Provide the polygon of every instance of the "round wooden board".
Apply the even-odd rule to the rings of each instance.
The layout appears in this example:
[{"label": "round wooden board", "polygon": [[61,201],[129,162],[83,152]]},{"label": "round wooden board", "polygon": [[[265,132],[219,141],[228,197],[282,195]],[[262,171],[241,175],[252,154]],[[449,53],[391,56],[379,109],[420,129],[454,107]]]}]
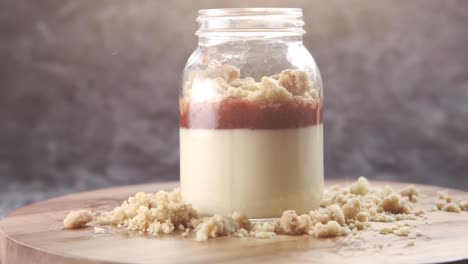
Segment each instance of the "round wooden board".
[{"label": "round wooden board", "polygon": [[[322,239],[306,236],[278,236],[272,239],[247,239],[228,237],[212,239],[204,243],[197,242],[189,238],[184,239],[179,235],[156,237],[147,237],[130,234],[124,231],[112,231],[106,234],[94,234],[92,225],[78,230],[64,230],[61,222],[70,210],[86,208],[95,211],[108,210],[118,205],[129,196],[139,191],[154,192],[161,190],[172,190],[178,183],[165,183],[122,187],[75,194],[44,201],[19,209],[0,222],[0,253],[3,264],[30,263],[40,264],[59,263],[63,264],[130,263],[273,263],[363,263],[369,262],[394,263],[433,263],[468,260],[468,212],[452,213],[436,211],[426,213],[431,223],[422,220],[403,221],[415,226],[425,235],[414,240],[416,246],[408,246],[409,238],[392,235],[382,235],[377,233],[382,226],[393,226],[395,223],[373,223],[371,228],[356,236]],[[419,208],[428,209],[435,205],[436,192],[443,188],[431,186],[420,185],[416,186],[427,196],[417,204]],[[448,190],[452,197],[468,200],[468,193],[456,190]],[[395,183],[387,183],[397,190],[407,184]],[[348,183],[344,181],[327,181],[327,185]],[[387,184],[379,181],[373,185],[382,185]]]}]

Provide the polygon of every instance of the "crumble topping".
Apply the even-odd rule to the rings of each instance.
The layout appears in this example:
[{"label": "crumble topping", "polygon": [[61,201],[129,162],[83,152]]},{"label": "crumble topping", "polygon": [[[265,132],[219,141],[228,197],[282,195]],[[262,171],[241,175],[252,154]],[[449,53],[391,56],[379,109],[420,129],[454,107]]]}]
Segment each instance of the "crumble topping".
[{"label": "crumble topping", "polygon": [[222,64],[212,59],[208,64],[206,70],[194,70],[190,72],[184,85],[184,92],[186,96],[195,101],[220,101],[229,98],[243,99],[260,102],[281,102],[293,100],[311,103],[317,103],[319,99],[319,93],[313,86],[308,73],[302,70],[292,69],[287,69],[275,75],[262,77],[258,82],[250,77],[244,78],[240,78],[241,73],[239,68],[232,65]]}]

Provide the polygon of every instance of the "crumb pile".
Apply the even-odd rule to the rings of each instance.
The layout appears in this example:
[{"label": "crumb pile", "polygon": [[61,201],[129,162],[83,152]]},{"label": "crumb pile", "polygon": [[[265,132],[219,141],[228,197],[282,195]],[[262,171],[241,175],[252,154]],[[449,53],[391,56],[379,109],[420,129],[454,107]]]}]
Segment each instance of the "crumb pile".
[{"label": "crumb pile", "polygon": [[[301,215],[292,210],[283,212],[279,219],[262,222],[251,222],[246,215],[236,212],[229,216],[216,215],[209,217],[200,217],[190,204],[185,204],[178,189],[171,192],[161,191],[155,194],[138,193],[111,211],[100,214],[97,218],[97,223],[103,226],[111,225],[156,236],[178,232],[184,237],[194,236],[197,241],[205,241],[211,238],[223,236],[271,238],[278,234],[289,235],[310,235],[320,238],[342,236],[353,234],[370,226],[372,222],[395,222],[401,220],[414,220],[419,217],[424,218],[424,211],[413,208],[414,204],[422,195],[415,187],[411,185],[398,192],[394,190],[389,186],[382,188],[373,187],[366,178],[360,177],[357,181],[346,187],[334,186],[325,191],[320,208]],[[459,212],[467,209],[467,201],[455,201],[445,192],[440,192],[437,207],[448,212]],[[82,226],[92,220],[92,215],[87,211],[71,212],[64,222],[65,228],[74,228]],[[380,230],[379,234],[391,234],[413,238],[423,235],[419,232],[412,232],[408,226],[398,223],[393,227],[385,227]],[[97,229],[97,233],[103,233],[103,229]]]},{"label": "crumb pile", "polygon": [[109,212],[103,213],[97,218],[97,222],[102,225],[108,225],[123,226],[133,231],[143,231],[153,235],[166,234],[172,233],[175,229],[190,228],[195,226],[191,223],[199,219],[197,212],[189,205],[184,203],[181,197],[180,190],[175,190],[171,192],[161,191],[155,194],[138,193],[133,197],[131,197],[120,206]]}]

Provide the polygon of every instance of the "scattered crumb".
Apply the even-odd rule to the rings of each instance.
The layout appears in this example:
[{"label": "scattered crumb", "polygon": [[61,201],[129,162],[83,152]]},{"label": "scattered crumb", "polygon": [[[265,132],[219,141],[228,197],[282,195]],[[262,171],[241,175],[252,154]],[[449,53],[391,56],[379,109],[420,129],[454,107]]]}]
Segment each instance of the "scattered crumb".
[{"label": "scattered crumb", "polygon": [[278,226],[278,222],[272,221],[274,222],[260,222],[256,223],[252,226],[252,230],[250,232],[250,236],[252,236],[256,238],[265,239],[270,239],[276,236],[275,230],[279,228]]},{"label": "scattered crumb", "polygon": [[403,226],[398,228],[394,230],[393,229],[393,234],[397,235],[398,236],[408,236],[411,232],[410,228],[406,226]]},{"label": "scattered crumb", "polygon": [[246,230],[250,230],[251,226],[251,223],[247,216],[245,214],[236,211],[236,212],[233,213],[232,217],[238,227],[243,229]]},{"label": "scattered crumb", "polygon": [[327,218],[329,218],[331,220],[337,221],[339,224],[343,226],[345,223],[345,216],[342,209],[339,205],[335,204],[331,204],[333,205],[328,206],[326,212]]},{"label": "scattered crumb", "polygon": [[388,234],[393,233],[393,229],[390,227],[384,227],[380,229],[379,233],[382,234]]},{"label": "scattered crumb", "polygon": [[[97,219],[98,224],[105,226],[125,227],[129,230],[136,231],[140,234],[148,234],[156,236],[178,232],[183,238],[194,237],[196,241],[205,241],[209,239],[224,236],[231,236],[241,238],[251,237],[261,239],[271,239],[278,235],[309,235],[322,238],[353,235],[353,238],[358,238],[361,230],[369,228],[372,222],[394,222],[393,227],[385,226],[377,231],[381,234],[392,234],[406,237],[413,240],[424,235],[419,231],[413,231],[408,222],[403,223],[398,221],[421,219],[426,224],[430,224],[422,209],[413,209],[410,202],[417,206],[418,198],[423,196],[412,184],[399,191],[395,191],[389,185],[382,188],[373,187],[366,178],[360,176],[357,181],[347,186],[333,186],[325,191],[319,208],[308,213],[299,215],[293,210],[284,211],[280,218],[263,222],[251,222],[245,214],[238,212],[226,216],[216,215],[209,217],[200,217],[191,205],[183,203],[179,189],[170,192],[162,191],[154,194],[138,193],[111,211],[100,214]],[[438,192],[437,209],[452,212],[459,212],[467,209],[467,201],[458,200],[457,202],[445,192]],[[64,227],[69,228],[75,228],[85,225],[94,219],[90,212],[83,210],[70,213],[64,220]],[[235,70],[222,78],[234,78],[232,82],[240,82]],[[97,235],[106,232],[102,227],[95,227],[94,231]],[[376,248],[382,249],[384,245],[377,245]],[[296,81],[302,82],[299,77]]]},{"label": "scattered crumb", "polygon": [[213,238],[221,236],[226,236],[235,233],[237,230],[236,225],[233,219],[229,217],[224,217],[219,215],[215,215],[208,218],[196,227],[196,234],[195,239],[198,241],[205,241],[209,238]]},{"label": "scattered crumb", "polygon": [[440,200],[443,200],[447,202],[452,202],[452,198],[448,195],[448,191],[446,190],[442,190],[444,191],[438,191],[437,193]]},{"label": "scattered crumb", "polygon": [[365,195],[369,192],[370,186],[369,182],[368,181],[365,177],[361,176],[360,176],[357,181],[349,186],[350,192],[350,193],[360,195]]},{"label": "scattered crumb", "polygon": [[444,205],[445,207],[446,201],[444,200],[440,200],[440,199],[436,201],[436,208],[439,210],[443,210]]},{"label": "scattered crumb", "polygon": [[279,221],[279,225],[281,233],[292,235],[308,234],[311,227],[311,220],[309,215],[302,215],[298,216],[295,211],[291,210],[289,211],[284,211]]},{"label": "scattered crumb", "polygon": [[457,212],[457,213],[461,211],[459,206],[455,203],[448,203],[443,206],[442,210],[449,212]]},{"label": "scattered crumb", "polygon": [[416,216],[420,216],[425,214],[424,210],[420,209],[415,211],[414,212],[415,217]]},{"label": "scattered crumb", "polygon": [[236,232],[235,231],[234,236],[242,238],[248,237],[249,236],[249,232],[246,229],[242,228],[240,229]]},{"label": "scattered crumb", "polygon": [[377,222],[395,222],[396,220],[395,216],[390,214],[384,213],[378,213],[371,217],[371,219],[372,221]]},{"label": "scattered crumb", "polygon": [[186,228],[185,231],[180,235],[184,238],[187,238],[188,237],[191,230],[190,228]]},{"label": "scattered crumb", "polygon": [[321,238],[330,237],[334,237],[338,236],[342,234],[341,227],[336,221],[330,221],[326,224],[318,223],[315,224],[314,229],[314,235],[317,237]]},{"label": "scattered crumb", "polygon": [[368,220],[368,214],[364,212],[361,212],[356,215],[356,220],[358,220],[360,222],[367,222]]},{"label": "scattered crumb", "polygon": [[420,193],[416,188],[414,185],[409,185],[400,191],[400,195],[404,197],[408,197],[409,201],[413,202],[417,202],[418,201],[421,194]]},{"label": "scattered crumb", "polygon": [[355,219],[358,214],[361,210],[362,209],[361,200],[357,198],[352,198],[348,200],[347,200],[346,204],[342,207],[343,212],[345,217],[347,221]]},{"label": "scattered crumb", "polygon": [[409,247],[417,245],[416,244],[414,240],[410,241],[407,243],[408,248]]},{"label": "scattered crumb", "polygon": [[370,223],[364,222],[360,222],[358,221],[354,223],[355,227],[359,230],[364,230],[367,226],[368,228],[368,224]]},{"label": "scattered crumb", "polygon": [[399,221],[404,220],[416,220],[417,218],[417,214],[418,213],[414,212],[411,214],[396,214],[395,216],[395,220]]},{"label": "scattered crumb", "polygon": [[393,214],[403,214],[410,213],[411,209],[405,202],[401,197],[400,195],[396,193],[392,193],[383,199],[381,203],[379,205],[385,212],[389,212]]},{"label": "scattered crumb", "polygon": [[436,208],[439,210],[458,213],[462,211],[468,211],[468,201],[465,201],[459,200],[455,203],[454,200],[450,195],[449,197],[448,191],[444,190],[445,191],[441,191],[437,192],[438,196],[438,200],[436,202]]},{"label": "scattered crumb", "polygon": [[276,235],[276,233],[274,232],[258,232],[254,233],[254,235],[255,238],[264,239],[271,239],[275,237]]},{"label": "scattered crumb", "polygon": [[93,216],[90,211],[84,210],[79,210],[77,211],[71,211],[65,218],[63,222],[65,228],[69,229],[73,229],[82,227],[84,226],[93,220]]},{"label": "scattered crumb", "polygon": [[99,227],[94,227],[94,233],[97,234],[105,234],[106,232],[107,231],[103,228]]},{"label": "scattered crumb", "polygon": [[468,211],[468,201],[464,201],[460,200],[461,201],[457,201],[457,205],[459,206],[461,210]]}]

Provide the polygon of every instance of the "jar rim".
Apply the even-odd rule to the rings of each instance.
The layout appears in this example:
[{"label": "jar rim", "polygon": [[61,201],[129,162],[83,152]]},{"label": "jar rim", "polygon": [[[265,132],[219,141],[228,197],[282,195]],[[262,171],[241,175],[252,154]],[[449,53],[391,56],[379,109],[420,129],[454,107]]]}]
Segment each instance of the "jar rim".
[{"label": "jar rim", "polygon": [[301,8],[224,8],[222,9],[202,9],[198,11],[199,15],[196,20],[200,26],[196,34],[200,37],[233,36],[288,36],[302,36],[305,32],[303,28],[304,23],[303,18],[303,13]]},{"label": "jar rim", "polygon": [[198,11],[199,18],[207,16],[207,17],[228,16],[239,16],[262,15],[279,15],[298,16],[302,16],[303,13],[301,8],[218,8],[214,9],[202,9]]}]

